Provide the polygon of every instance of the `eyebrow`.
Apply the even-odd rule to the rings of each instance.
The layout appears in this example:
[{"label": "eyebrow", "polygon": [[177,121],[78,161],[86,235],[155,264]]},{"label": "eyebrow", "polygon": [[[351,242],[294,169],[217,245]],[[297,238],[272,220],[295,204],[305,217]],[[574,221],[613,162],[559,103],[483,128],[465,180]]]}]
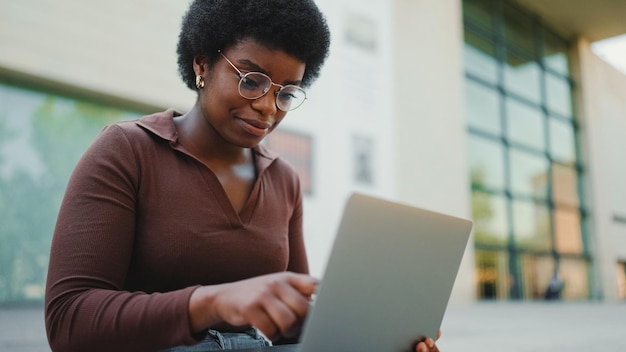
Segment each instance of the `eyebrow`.
[{"label": "eyebrow", "polygon": [[[271,78],[269,73],[265,70],[263,69],[257,64],[247,59],[240,59],[242,60],[237,60],[237,62],[243,65],[247,66],[248,70],[251,70],[250,72],[254,71],[263,73],[264,74]],[[285,81],[281,83],[284,85],[293,85],[300,86],[302,80],[297,80],[299,81]]]}]

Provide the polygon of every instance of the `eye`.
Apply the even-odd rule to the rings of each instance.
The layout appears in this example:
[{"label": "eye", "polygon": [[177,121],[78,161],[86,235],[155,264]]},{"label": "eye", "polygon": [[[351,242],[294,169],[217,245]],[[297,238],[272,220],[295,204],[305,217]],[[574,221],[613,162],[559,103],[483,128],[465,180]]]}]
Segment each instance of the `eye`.
[{"label": "eye", "polygon": [[297,100],[304,100],[306,95],[306,94],[300,87],[292,85],[287,85],[281,89],[279,93],[278,98],[279,99],[286,102],[288,101]]},{"label": "eye", "polygon": [[251,75],[248,74],[241,78],[241,86],[243,89],[250,90],[257,90],[261,86],[260,79],[263,79],[262,78]]},{"label": "eye", "polygon": [[296,95],[291,92],[287,91],[281,91],[278,95],[278,100],[279,98],[282,102],[283,101],[287,102],[296,98]]}]

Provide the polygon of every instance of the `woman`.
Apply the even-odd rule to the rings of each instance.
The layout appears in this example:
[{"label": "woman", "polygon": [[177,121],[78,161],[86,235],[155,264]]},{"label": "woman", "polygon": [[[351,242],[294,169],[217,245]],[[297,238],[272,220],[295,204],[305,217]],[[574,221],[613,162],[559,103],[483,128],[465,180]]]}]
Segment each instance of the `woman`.
[{"label": "woman", "polygon": [[[194,351],[270,345],[266,337],[280,344],[296,337],[309,308],[309,299],[316,289],[316,281],[309,276],[302,232],[302,200],[297,175],[285,162],[258,144],[277,127],[287,113],[305,102],[305,88],[315,80],[328,53],[330,35],[322,14],[312,0],[195,0],[184,17],[178,45],[178,65],[185,84],[199,93],[195,105],[183,116],[171,110],[106,127],[79,162],[69,182],[55,228],[46,291],[46,327],[52,350],[119,351]],[[438,350],[431,339],[416,345],[418,351]]]}]

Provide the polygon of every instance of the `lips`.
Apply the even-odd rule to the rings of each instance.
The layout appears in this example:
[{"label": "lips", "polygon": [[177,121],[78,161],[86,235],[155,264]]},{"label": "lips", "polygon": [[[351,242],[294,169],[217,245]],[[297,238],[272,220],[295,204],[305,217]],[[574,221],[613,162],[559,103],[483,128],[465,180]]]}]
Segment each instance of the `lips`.
[{"label": "lips", "polygon": [[257,120],[238,118],[237,120],[241,126],[246,132],[255,136],[261,137],[265,135],[273,125],[269,123]]}]

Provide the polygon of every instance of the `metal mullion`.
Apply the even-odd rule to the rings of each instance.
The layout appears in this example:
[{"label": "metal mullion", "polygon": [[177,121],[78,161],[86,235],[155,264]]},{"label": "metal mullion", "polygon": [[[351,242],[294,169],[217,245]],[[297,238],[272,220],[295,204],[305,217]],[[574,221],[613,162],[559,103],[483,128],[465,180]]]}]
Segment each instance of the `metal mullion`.
[{"label": "metal mullion", "polygon": [[545,151],[541,151],[536,148],[517,142],[509,142],[510,146],[517,150],[520,150],[526,152],[526,153],[545,157]]},{"label": "metal mullion", "polygon": [[485,87],[485,88],[494,89],[492,90],[497,91],[501,88],[497,85],[495,85],[481,77],[468,72],[465,72],[465,76],[469,79],[475,83],[477,83]]},{"label": "metal mullion", "polygon": [[[548,103],[546,70],[546,66],[543,62],[544,53],[543,48],[543,35],[542,31],[537,31],[534,37],[535,47],[538,56],[541,69],[540,83],[541,85],[541,108],[544,124],[544,157],[548,160],[547,181],[547,187],[548,185],[546,204],[550,215],[549,219],[550,235],[550,251],[555,265],[554,270],[559,271],[559,254],[556,248],[555,205],[553,194],[554,189],[553,180],[553,159],[550,152],[550,125],[549,121],[550,117],[549,111],[547,107]],[[538,27],[543,28],[543,23],[538,22]]]},{"label": "metal mullion", "polygon": [[489,132],[482,130],[472,126],[468,126],[468,131],[472,134],[480,137],[486,139],[496,142],[501,142],[501,136],[498,136]]},{"label": "metal mullion", "polygon": [[495,31],[496,57],[498,64],[498,85],[500,109],[500,119],[502,134],[501,139],[503,146],[504,158],[505,188],[507,227],[507,244],[506,248],[508,255],[508,267],[509,273],[513,278],[513,283],[509,291],[509,297],[513,299],[520,299],[522,290],[520,281],[521,277],[517,260],[514,231],[511,184],[511,172],[510,147],[507,136],[506,91],[504,88],[504,66],[506,62],[506,41],[503,35],[504,31],[504,22],[503,1],[496,2],[494,23]]}]

